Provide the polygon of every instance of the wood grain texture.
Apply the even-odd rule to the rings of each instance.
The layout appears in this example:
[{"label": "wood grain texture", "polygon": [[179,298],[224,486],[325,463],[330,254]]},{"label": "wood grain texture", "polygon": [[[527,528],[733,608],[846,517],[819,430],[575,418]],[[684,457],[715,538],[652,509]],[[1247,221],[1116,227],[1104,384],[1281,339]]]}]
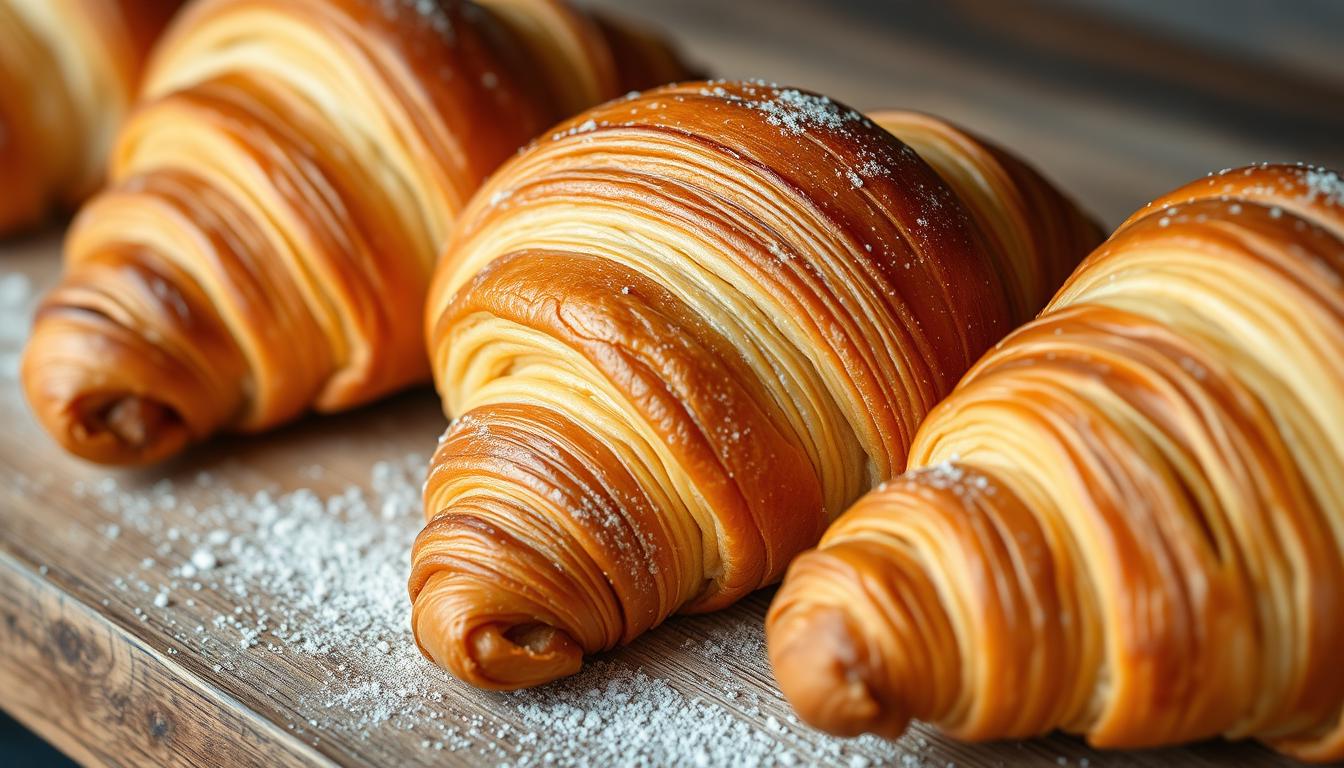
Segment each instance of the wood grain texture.
[{"label": "wood grain texture", "polygon": [[[242,605],[226,590],[195,592],[195,605],[152,606],[152,594],[123,586],[145,558],[180,560],[191,553],[185,542],[160,555],[163,538],[129,528],[113,539],[101,532],[120,519],[75,490],[110,476],[128,493],[148,493],[164,477],[183,488],[176,507],[156,512],[164,527],[192,524],[186,508],[208,502],[208,489],[193,489],[192,480],[204,471],[232,487],[289,490],[306,486],[327,495],[368,479],[370,463],[411,453],[427,456],[444,424],[432,392],[416,391],[348,415],[309,419],[268,437],[225,439],[156,470],[108,473],[62,455],[40,431],[20,400],[14,379],[0,377],[0,655],[0,705],[86,764],[407,764],[466,765],[506,763],[550,749],[575,756],[591,746],[551,732],[520,748],[515,735],[536,729],[521,718],[518,698],[477,692],[423,670],[440,718],[460,725],[464,747],[433,750],[437,732],[417,723],[359,724],[324,695],[342,668],[362,669],[370,649],[315,656],[239,648],[232,637],[215,643],[192,639],[191,627]],[[1111,225],[1155,194],[1208,171],[1257,160],[1304,160],[1344,166],[1344,89],[1339,80],[1150,37],[1138,25],[1103,26],[1096,12],[1052,13],[1047,4],[1015,4],[1010,12],[988,3],[890,5],[880,0],[815,3],[798,0],[728,3],[717,0],[599,0],[591,5],[663,25],[695,58],[723,76],[757,76],[820,90],[863,108],[889,106],[930,110],[973,127],[1028,156]],[[819,735],[792,725],[759,652],[705,656],[705,638],[724,638],[759,624],[770,596],[766,592],[720,615],[677,619],[603,660],[626,670],[639,668],[689,700],[698,697],[790,746],[808,764],[892,757],[861,746],[838,756]],[[1061,736],[1019,744],[965,745],[947,742],[920,728],[899,745],[916,764],[978,766],[1013,764],[1119,766],[1280,765],[1284,762],[1258,746],[1217,742],[1168,751],[1104,754]],[[59,234],[0,244],[0,272],[22,272],[40,289],[55,280]],[[271,598],[253,593],[247,609],[265,611]],[[403,527],[407,550],[419,524],[411,517]],[[787,724],[779,733],[761,727],[772,716]]]},{"label": "wood grain texture", "polygon": [[6,691],[4,707],[18,719],[81,763],[115,765],[198,765],[205,764],[294,766],[326,763],[318,753],[190,672],[191,659],[184,668],[116,622],[118,617],[101,614],[76,599],[55,578],[44,580],[21,562],[0,553],[0,632],[6,653],[0,660],[0,688]]}]

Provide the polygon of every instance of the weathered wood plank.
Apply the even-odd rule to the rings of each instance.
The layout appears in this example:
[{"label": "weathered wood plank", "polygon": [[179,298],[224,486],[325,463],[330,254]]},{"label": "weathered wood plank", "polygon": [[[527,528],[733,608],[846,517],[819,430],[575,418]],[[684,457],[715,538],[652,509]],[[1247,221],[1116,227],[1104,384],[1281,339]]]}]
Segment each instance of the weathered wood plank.
[{"label": "weathered wood plank", "polygon": [[5,709],[76,760],[88,765],[189,765],[290,766],[331,764],[311,748],[203,681],[109,617],[76,600],[51,577],[0,552],[0,646],[0,682]]}]

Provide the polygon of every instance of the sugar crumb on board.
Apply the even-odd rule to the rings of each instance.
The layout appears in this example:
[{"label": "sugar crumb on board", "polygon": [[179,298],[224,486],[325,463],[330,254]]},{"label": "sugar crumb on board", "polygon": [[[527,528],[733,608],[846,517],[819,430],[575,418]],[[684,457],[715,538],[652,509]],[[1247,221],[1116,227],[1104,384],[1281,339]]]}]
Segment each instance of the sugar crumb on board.
[{"label": "sugar crumb on board", "polygon": [[0,384],[16,382],[19,376],[22,345],[27,337],[30,325],[32,306],[35,296],[31,282],[24,274],[14,272],[0,274]]},{"label": "sugar crumb on board", "polygon": [[[239,490],[226,481],[230,469],[138,484],[110,475],[74,488],[111,517],[98,531],[109,543],[139,536],[156,553],[117,578],[115,586],[140,621],[167,627],[179,654],[200,657],[214,674],[239,678],[255,685],[296,668],[313,671],[286,683],[296,690],[289,730],[311,742],[336,732],[359,741],[374,740],[381,731],[406,732],[396,742],[423,750],[425,760],[444,752],[497,766],[652,766],[672,763],[709,766],[880,765],[924,766],[928,742],[915,733],[900,742],[832,739],[801,724],[777,693],[744,679],[741,670],[768,680],[761,617],[743,608],[712,619],[676,619],[666,632],[683,634],[689,621],[702,628],[680,642],[680,650],[714,672],[691,684],[620,651],[594,659],[578,675],[540,689],[500,695],[475,691],[435,668],[418,653],[411,638],[406,584],[410,545],[421,524],[419,497],[426,461],[422,455],[401,455],[376,462],[367,481],[321,492],[314,488]],[[333,472],[300,471],[297,475],[335,481]]]}]

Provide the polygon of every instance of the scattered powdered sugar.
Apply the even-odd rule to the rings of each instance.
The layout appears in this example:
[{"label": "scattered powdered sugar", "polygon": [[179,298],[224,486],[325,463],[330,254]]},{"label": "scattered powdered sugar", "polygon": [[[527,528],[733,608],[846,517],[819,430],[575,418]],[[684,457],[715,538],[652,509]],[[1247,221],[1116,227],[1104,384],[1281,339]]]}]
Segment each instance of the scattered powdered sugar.
[{"label": "scattered powdered sugar", "polygon": [[[604,765],[656,766],[669,764],[707,766],[843,765],[852,763],[923,765],[916,752],[928,746],[927,740],[913,733],[900,745],[870,737],[847,741],[821,736],[802,725],[777,694],[763,694],[743,684],[727,661],[765,663],[762,622],[744,617],[709,631],[707,636],[683,641],[681,648],[719,668],[716,675],[704,681],[701,691],[690,696],[656,673],[615,659],[593,661],[579,675],[546,688],[511,695],[523,724],[536,733],[552,734],[563,743],[584,745],[583,751],[531,751],[516,764],[569,766]],[[525,747],[535,743],[525,737],[518,742]]]},{"label": "scattered powdered sugar", "polygon": [[867,156],[862,161],[857,169],[857,173],[863,177],[872,178],[890,175],[890,171],[887,166],[875,157]]},{"label": "scattered powdered sugar", "polygon": [[554,141],[573,136],[591,133],[595,131],[600,127],[604,127],[608,124],[605,121],[600,123],[590,118],[565,130],[553,132],[550,138]]},{"label": "scattered powdered sugar", "polygon": [[448,43],[453,43],[455,38],[452,21],[439,0],[380,0],[380,8],[383,16],[393,23],[401,23],[405,20],[431,29]]},{"label": "scattered powdered sugar", "polygon": [[[418,486],[426,463],[420,455],[375,463],[369,490],[353,485],[323,498],[309,488],[280,494],[266,488],[249,494],[228,487],[207,471],[187,483],[161,480],[146,489],[124,490],[113,475],[73,487],[76,495],[90,497],[119,520],[103,529],[108,538],[121,536],[124,529],[138,530],[154,544],[155,557],[143,560],[138,570],[122,578],[128,589],[159,577],[156,589],[173,595],[206,591],[229,598],[235,607],[210,618],[219,639],[245,647],[266,644],[308,654],[323,654],[341,647],[371,647],[380,640],[396,640],[405,623],[407,548],[418,519]],[[180,513],[169,526],[170,511]]]},{"label": "scattered powdered sugar", "polygon": [[[860,112],[840,106],[828,97],[781,86],[761,80],[748,80],[738,84],[741,95],[724,87],[726,80],[708,81],[698,92],[702,96],[721,98],[765,113],[767,123],[794,135],[800,135],[810,130],[826,129],[837,130],[854,123],[871,124]],[[874,160],[873,173],[879,172],[880,165]]]},{"label": "scattered powdered sugar", "polygon": [[962,463],[960,455],[954,454],[945,460],[923,467],[911,470],[904,479],[882,483],[880,488],[885,489],[891,486],[893,482],[906,482],[910,480],[941,490],[949,490],[959,496],[972,498],[979,494],[990,496],[995,495],[996,489],[987,476]]},{"label": "scattered powdered sugar", "polygon": [[[579,766],[888,764],[925,765],[918,752],[929,743],[916,733],[899,742],[832,739],[801,725],[768,681],[760,606],[735,609],[720,617],[677,619],[654,635],[715,673],[689,677],[672,662],[656,668],[623,650],[594,659],[577,676],[537,690],[495,695],[472,690],[428,663],[413,646],[406,589],[410,545],[421,524],[419,495],[426,464],[424,456],[406,455],[375,462],[367,482],[321,493],[311,488],[243,490],[223,478],[247,474],[230,466],[181,478],[139,482],[108,475],[73,487],[77,496],[93,501],[114,518],[99,530],[110,541],[125,542],[129,534],[143,536],[152,553],[115,580],[139,620],[165,626],[174,638],[168,653],[200,656],[218,676],[299,691],[282,711],[298,715],[284,726],[315,745],[337,733],[372,749],[381,739],[407,740],[432,754],[448,752],[493,765]],[[317,669],[316,674],[295,677],[294,669]],[[331,472],[304,472],[301,476],[330,478]]]},{"label": "scattered powdered sugar", "polygon": [[863,121],[864,117],[856,111],[842,108],[827,97],[788,88],[783,89],[771,87],[767,96],[759,99],[746,101],[747,105],[766,114],[768,123],[784,128],[787,132],[798,135],[810,130],[843,128],[847,123]]},{"label": "scattered powdered sugar", "polygon": [[1344,182],[1337,172],[1313,167],[1308,169],[1304,175],[1304,181],[1307,187],[1306,200],[1315,201],[1319,196],[1326,204],[1337,205],[1344,205]]},{"label": "scattered powdered sugar", "polygon": [[[1344,206],[1344,181],[1336,171],[1302,162],[1291,164],[1288,173],[1265,173],[1278,165],[1262,161],[1239,169],[1227,168],[1209,174],[1206,178],[1207,186],[1220,189],[1224,193],[1223,200],[1230,200],[1233,196],[1246,197],[1250,199],[1268,197],[1296,197],[1302,203],[1319,203],[1331,206]],[[1276,206],[1270,210],[1275,219],[1282,216],[1283,210]],[[1250,181],[1238,180],[1236,176],[1253,177]]]},{"label": "scattered powdered sugar", "polygon": [[36,297],[30,280],[22,273],[13,272],[0,274],[0,381],[14,381],[18,379],[23,344],[28,336],[33,306]]}]

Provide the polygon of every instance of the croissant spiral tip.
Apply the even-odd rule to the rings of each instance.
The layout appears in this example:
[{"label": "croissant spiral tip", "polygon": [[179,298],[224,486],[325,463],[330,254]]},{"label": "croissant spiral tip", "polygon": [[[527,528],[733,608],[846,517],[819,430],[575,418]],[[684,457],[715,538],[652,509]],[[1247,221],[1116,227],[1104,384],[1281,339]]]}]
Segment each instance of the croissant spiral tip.
[{"label": "croissant spiral tip", "polygon": [[438,665],[449,670],[457,677],[481,688],[493,690],[513,690],[541,685],[575,674],[583,666],[583,650],[568,633],[550,624],[538,621],[523,621],[516,623],[489,623],[472,627],[448,605],[432,598],[433,589],[426,591],[425,599],[416,601],[413,621],[416,635],[422,651]]},{"label": "croissant spiral tip", "polygon": [[529,622],[504,628],[500,625],[490,625],[476,630],[472,635],[469,645],[473,652],[473,660],[479,667],[482,674],[501,683],[501,687],[516,688],[546,683],[574,674],[582,666],[583,652],[569,634],[551,625],[537,622]]},{"label": "croissant spiral tip", "polygon": [[98,444],[114,444],[118,455],[162,455],[175,452],[186,442],[189,436],[180,415],[171,407],[150,397],[134,394],[126,394],[114,397],[95,407],[82,408],[77,405],[71,409],[69,434],[72,450],[82,455]]},{"label": "croissant spiral tip", "polygon": [[[799,716],[810,725],[840,736],[858,736],[865,733],[875,733],[888,738],[896,738],[905,730],[909,718],[895,715],[875,697],[866,670],[858,657],[855,635],[845,611],[834,607],[815,607],[803,613],[794,610],[772,615],[766,622],[770,660],[780,688],[790,693],[792,701],[807,703],[796,708]],[[798,695],[807,692],[814,695]]]}]

